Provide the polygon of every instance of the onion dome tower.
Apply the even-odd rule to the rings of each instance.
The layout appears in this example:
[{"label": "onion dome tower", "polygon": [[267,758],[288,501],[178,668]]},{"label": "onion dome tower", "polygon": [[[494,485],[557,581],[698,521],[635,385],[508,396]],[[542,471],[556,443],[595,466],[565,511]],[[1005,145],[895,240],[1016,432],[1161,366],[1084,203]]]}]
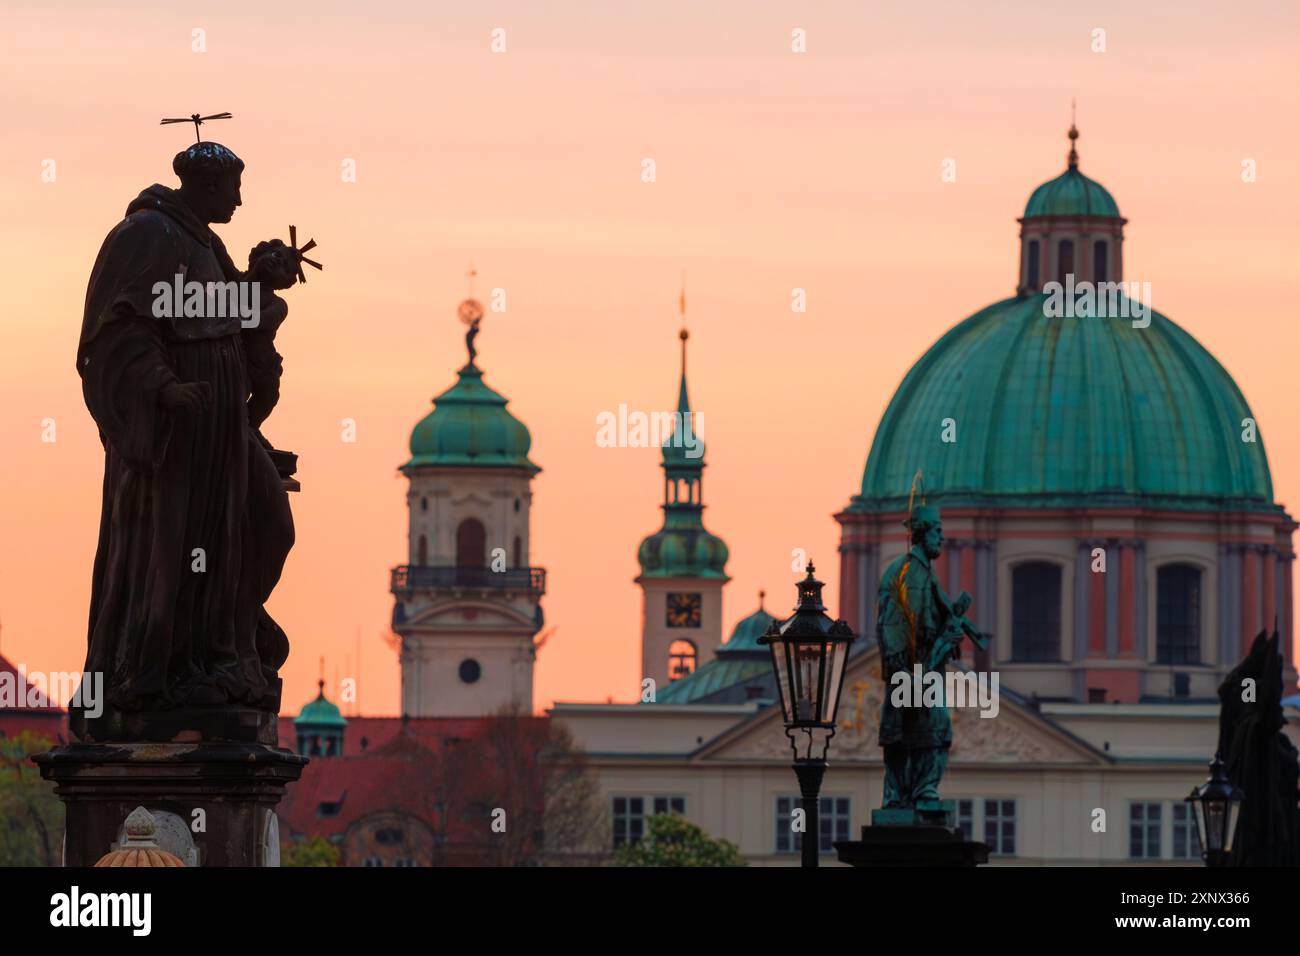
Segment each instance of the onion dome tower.
[{"label": "onion dome tower", "polygon": [[465,325],[469,360],[458,372],[457,383],[433,399],[434,409],[415,425],[410,441],[411,458],[399,468],[408,480],[408,562],[393,569],[390,586],[394,597],[393,628],[400,638],[403,713],[410,716],[483,716],[511,707],[531,714],[535,636],[544,622],[540,599],[545,589],[545,570],[529,565],[531,481],[541,469],[528,458],[531,442],[527,428],[507,409],[507,399],[485,383],[474,343],[485,315],[481,304],[470,296],[459,305],[458,316]]},{"label": "onion dome tower", "polygon": [[704,444],[696,429],[697,419],[689,403],[686,373],[686,347],[689,335],[684,325],[679,334],[681,345],[681,374],[674,430],[661,449],[664,474],[663,527],[642,541],[637,552],[641,571],[636,581],[643,588],[642,677],[655,680],[657,689],[688,675],[698,666],[711,659],[721,636],[721,590],[729,579],[724,570],[729,553],[725,542],[703,527],[702,475],[705,467]]},{"label": "onion dome tower", "polygon": [[337,705],[327,699],[323,692],[325,681],[321,678],[318,682],[318,696],[303,707],[299,715],[294,720],[298,753],[311,758],[341,756],[343,752],[344,738],[347,722]]},{"label": "onion dome tower", "polygon": [[908,544],[901,528],[913,476],[921,469],[929,503],[941,508],[946,542],[935,573],[948,592],[971,591],[973,623],[995,639],[975,665],[999,668],[1004,687],[1050,702],[1217,702],[1217,687],[1262,629],[1278,627],[1288,683],[1295,681],[1292,645],[1292,519],[1275,498],[1261,428],[1233,377],[1195,338],[1132,292],[1118,313],[1111,305],[1063,312],[1051,306],[1060,290],[1044,288],[1064,270],[1078,282],[1122,281],[1122,219],[1109,192],[1080,173],[1073,126],[1068,171],[1034,190],[1021,220],[1021,282],[1015,296],[985,307],[954,326],[925,351],[901,380],[876,429],[858,492],[841,515],[841,616],[859,633],[874,633],[879,574]]}]

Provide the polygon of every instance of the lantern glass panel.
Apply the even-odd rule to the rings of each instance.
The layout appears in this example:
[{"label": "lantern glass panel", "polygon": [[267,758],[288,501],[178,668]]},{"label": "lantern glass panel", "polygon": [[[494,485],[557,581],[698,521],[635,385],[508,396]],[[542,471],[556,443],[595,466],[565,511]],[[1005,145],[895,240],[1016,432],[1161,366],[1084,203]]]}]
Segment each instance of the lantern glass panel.
[{"label": "lantern glass panel", "polygon": [[1232,852],[1233,846],[1238,820],[1237,820],[1241,805],[1240,799],[1231,799],[1228,803],[1228,809],[1227,828],[1225,832],[1225,844],[1223,848],[1226,852]]},{"label": "lantern glass panel", "polygon": [[826,645],[820,642],[814,643],[801,642],[792,645],[795,661],[796,686],[794,695],[795,720],[801,723],[816,722],[820,720],[819,706],[824,697],[826,673]]},{"label": "lantern glass panel", "polygon": [[789,664],[787,656],[789,646],[783,641],[778,639],[772,642],[770,646],[778,691],[782,706],[785,723],[789,724],[793,721]]},{"label": "lantern glass panel", "polygon": [[823,714],[822,721],[827,724],[835,724],[839,699],[842,688],[849,644],[845,642],[835,642],[827,645],[827,651],[831,664],[831,668],[824,697]]},{"label": "lantern glass panel", "polygon": [[1191,814],[1196,823],[1199,839],[1199,845],[1203,848],[1207,847],[1206,829],[1202,802],[1194,796],[1186,801],[1190,804]]},{"label": "lantern glass panel", "polygon": [[1203,803],[1205,818],[1205,828],[1208,841],[1205,845],[1208,850],[1217,850],[1224,849],[1223,844],[1225,831],[1224,826],[1227,818],[1225,802],[1219,799],[1204,799]]}]

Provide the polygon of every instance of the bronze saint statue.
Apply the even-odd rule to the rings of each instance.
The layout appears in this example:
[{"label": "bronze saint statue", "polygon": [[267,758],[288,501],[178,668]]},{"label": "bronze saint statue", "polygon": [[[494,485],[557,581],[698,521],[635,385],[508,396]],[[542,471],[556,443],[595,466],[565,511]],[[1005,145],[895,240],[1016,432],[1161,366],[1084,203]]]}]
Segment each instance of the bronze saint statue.
[{"label": "bronze saint statue", "polygon": [[[181,186],[152,185],[139,194],[104,241],[90,278],[77,357],[84,397],[105,449],[102,510],[90,605],[87,672],[102,672],[108,706],[124,712],[240,706],[279,711],[279,670],[288,655],[288,638],[264,608],[295,538],[281,458],[258,431],[278,401],[282,363],[273,341],[288,308],[276,294],[300,278],[301,251],[276,239],[254,246],[245,271],[237,268],[210,224],[229,222],[239,205],[243,163],[228,147],[200,141],[175,156],[173,166]],[[224,308],[234,301],[253,304],[253,310]]]},{"label": "bronze saint statue", "polygon": [[945,700],[937,706],[923,706],[915,699],[910,706],[895,706],[891,689],[896,675],[903,674],[910,681],[918,663],[923,671],[943,674],[946,662],[957,656],[964,635],[984,649],[988,640],[964,618],[972,598],[964,590],[954,602],[941,588],[934,574],[933,562],[939,558],[944,540],[940,513],[937,507],[921,504],[911,509],[905,525],[909,528],[911,547],[888,566],[881,580],[878,597],[877,636],[885,689],[878,740],[884,751],[884,787],[882,806],[885,810],[917,808],[920,804],[939,800],[939,783],[945,770],[953,732]]}]

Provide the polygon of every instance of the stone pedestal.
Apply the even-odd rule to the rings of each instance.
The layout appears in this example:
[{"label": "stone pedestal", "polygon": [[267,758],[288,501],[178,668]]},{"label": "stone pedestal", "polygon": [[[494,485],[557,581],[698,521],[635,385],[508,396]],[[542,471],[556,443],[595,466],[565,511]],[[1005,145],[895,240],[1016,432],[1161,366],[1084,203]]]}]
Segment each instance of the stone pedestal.
[{"label": "stone pedestal", "polygon": [[988,862],[989,849],[986,844],[966,840],[961,830],[955,826],[955,802],[948,800],[920,801],[915,808],[873,810],[872,825],[862,827],[862,840],[834,843],[840,861],[857,867],[922,866],[977,866]]},{"label": "stone pedestal", "polygon": [[162,846],[193,866],[278,866],[279,832],[274,810],[287,786],[299,778],[308,758],[275,746],[275,715],[264,711],[225,709],[133,714],[106,713],[95,722],[73,717],[72,727],[83,742],[57,748],[35,758],[43,777],[53,781],[66,809],[64,866],[91,866],[116,846],[125,818],[139,805],[173,825],[165,829],[171,842]]}]

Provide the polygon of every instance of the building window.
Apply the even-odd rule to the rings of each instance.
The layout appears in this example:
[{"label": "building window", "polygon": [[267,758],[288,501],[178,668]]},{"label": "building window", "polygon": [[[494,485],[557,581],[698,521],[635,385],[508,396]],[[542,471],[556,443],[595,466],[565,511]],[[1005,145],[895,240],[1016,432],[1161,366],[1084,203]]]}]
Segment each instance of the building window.
[{"label": "building window", "polygon": [[1012,660],[1017,661],[1039,662],[1060,661],[1061,606],[1061,568],[1057,565],[1045,562],[1031,562],[1015,566],[1012,573]]},{"label": "building window", "polygon": [[459,524],[456,534],[456,553],[457,583],[470,585],[483,582],[486,576],[486,532],[483,523],[473,518],[467,518]]},{"label": "building window", "polygon": [[417,556],[417,566],[426,566],[428,563],[427,556],[427,539],[425,535],[420,535],[418,539]]},{"label": "building window", "polygon": [[1032,290],[1037,289],[1039,283],[1040,271],[1040,247],[1037,240],[1033,240],[1029,242],[1028,253],[1028,276],[1027,285]]},{"label": "building window", "polygon": [[975,801],[971,799],[961,799],[957,801],[956,814],[956,827],[961,830],[964,839],[968,841],[974,841],[974,809]]},{"label": "building window", "polygon": [[1173,849],[1172,856],[1177,859],[1200,859],[1202,851],[1192,808],[1185,802],[1179,801],[1172,804],[1172,827]]},{"label": "building window", "polygon": [[513,540],[513,567],[518,568],[523,567],[522,550],[522,540],[520,536],[515,536]]},{"label": "building window", "polygon": [[1184,563],[1162,566],[1157,573],[1157,664],[1193,664],[1200,662],[1201,573],[1198,568]]},{"label": "building window", "polygon": [[419,865],[417,861],[411,858],[402,857],[396,859],[393,865],[396,867],[418,867]]},{"label": "building window", "polygon": [[[851,801],[849,797],[821,796],[819,802],[819,853],[828,854],[835,852],[833,843],[848,840],[851,826]],[[775,852],[782,854],[801,854],[803,833],[793,832],[794,812],[802,806],[801,799],[793,794],[776,797],[775,830]]]},{"label": "building window", "polygon": [[427,512],[428,508],[428,501],[427,497],[421,497],[421,512]]},{"label": "building window", "polygon": [[372,856],[364,858],[363,865],[365,867],[383,867],[383,862],[380,857]]},{"label": "building window", "polygon": [[1093,246],[1093,281],[1098,283],[1108,281],[1107,274],[1107,242],[1098,239]]},{"label": "building window", "polygon": [[685,816],[686,796],[673,796],[615,796],[612,800],[613,844],[615,848],[626,845],[636,845],[644,836],[647,805],[651,808],[654,815],[673,813],[681,816]]},{"label": "building window", "polygon": [[1067,276],[1074,272],[1074,245],[1072,240],[1064,239],[1059,241],[1058,248],[1058,268],[1057,273],[1058,281],[1064,284]]},{"label": "building window", "polygon": [[481,676],[481,665],[475,660],[471,658],[462,661],[459,666],[458,671],[458,675],[462,683],[469,684],[477,683]]},{"label": "building window", "polygon": [[1016,801],[1012,799],[984,799],[984,842],[989,846],[991,854],[1010,856],[1016,853]]},{"label": "building window", "polygon": [[1161,856],[1161,817],[1162,805],[1157,802],[1135,802],[1130,804],[1130,842],[1129,857],[1137,859],[1155,859]]},{"label": "building window", "polygon": [[679,639],[672,642],[669,649],[668,675],[670,682],[675,681],[688,676],[694,672],[697,659],[697,651],[695,646],[690,640]]}]

